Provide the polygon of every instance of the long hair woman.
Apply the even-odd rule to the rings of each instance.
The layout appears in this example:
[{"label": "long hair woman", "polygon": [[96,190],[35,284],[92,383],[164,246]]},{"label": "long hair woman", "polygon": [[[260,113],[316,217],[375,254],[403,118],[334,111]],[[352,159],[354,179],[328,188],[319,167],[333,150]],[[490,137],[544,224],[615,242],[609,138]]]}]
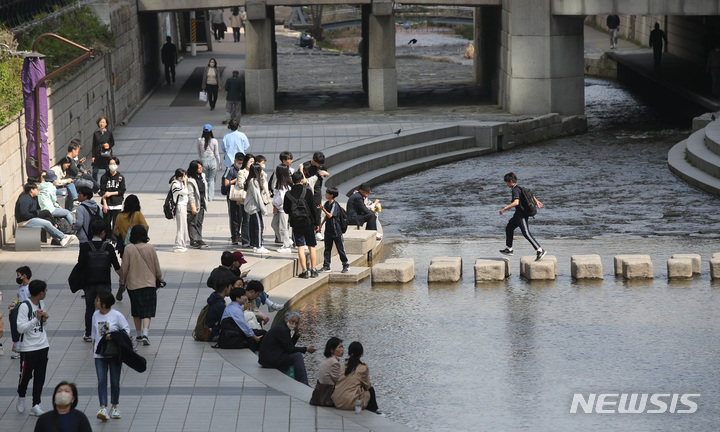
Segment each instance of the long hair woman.
[{"label": "long hair woman", "polygon": [[188,203],[187,219],[188,233],[190,240],[190,246],[196,248],[207,247],[207,245],[202,239],[202,233],[204,217],[207,207],[207,191],[208,187],[203,170],[203,166],[200,161],[194,160],[190,164],[187,171]]},{"label": "long hair woman", "polygon": [[277,250],[278,253],[290,253],[292,245],[288,215],[284,211],[283,206],[285,194],[292,187],[293,183],[290,174],[289,166],[284,165],[278,165],[275,170],[275,175],[271,180],[274,184],[269,186],[273,189],[273,216],[271,226],[275,233],[282,243],[282,247]]},{"label": "long hair woman", "polygon": [[170,180],[170,189],[172,192],[172,198],[176,205],[175,219],[177,228],[175,243],[173,251],[182,253],[187,251],[188,232],[187,219],[187,215],[188,197],[189,193],[187,185],[187,173],[181,168],[177,168],[174,175]]},{"label": "long hair woman", "polygon": [[[244,201],[239,203],[240,211],[240,224],[241,228],[240,235],[243,248],[250,245],[249,231],[249,216],[244,208]],[[254,155],[247,153],[243,158],[241,169],[237,173],[236,185],[239,187],[244,189],[245,183],[249,175],[250,168],[254,162]]]},{"label": "long hair woman", "polygon": [[215,187],[215,179],[218,171],[218,167],[222,167],[222,160],[220,156],[218,141],[214,136],[212,130],[212,125],[205,123],[201,137],[197,141],[197,150],[204,169],[208,185],[208,190],[207,194],[209,202],[214,199]]},{"label": "long hair woman", "polygon": [[202,83],[202,91],[207,91],[208,101],[210,105],[210,109],[214,111],[218,95],[218,91],[222,89],[222,78],[220,70],[217,65],[215,58],[211,58],[209,61],[207,66],[204,71]]},{"label": "long hair woman", "polygon": [[375,396],[375,392],[369,379],[369,368],[361,359],[364,350],[361,342],[353,341],[348,348],[348,357],[340,370],[340,374],[333,393],[332,398],[336,408],[346,410],[350,410],[355,409],[356,401],[360,400],[363,408],[379,414]]},{"label": "long hair woman", "polygon": [[244,187],[246,194],[244,205],[244,210],[249,216],[249,229],[250,243],[255,253],[266,254],[271,252],[263,246],[262,241],[264,226],[263,217],[268,215],[266,204],[263,199],[264,186],[262,166],[256,163],[251,165],[248,176],[245,182]]},{"label": "long hair woman", "polygon": [[[140,225],[144,226],[146,230],[149,230],[149,226],[142,213],[139,200],[136,195],[132,194],[125,198],[122,212],[118,214],[115,224],[114,230],[117,240],[116,248],[121,258],[122,258],[125,246],[130,243],[128,233],[133,225]],[[119,293],[118,301],[122,299],[122,294]]]}]

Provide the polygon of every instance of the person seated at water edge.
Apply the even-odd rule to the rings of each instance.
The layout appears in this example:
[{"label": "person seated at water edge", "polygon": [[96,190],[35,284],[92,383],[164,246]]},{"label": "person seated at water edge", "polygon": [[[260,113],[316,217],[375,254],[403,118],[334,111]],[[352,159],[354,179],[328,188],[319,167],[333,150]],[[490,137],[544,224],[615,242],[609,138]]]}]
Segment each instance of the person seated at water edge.
[{"label": "person seated at water edge", "polygon": [[[301,170],[299,170],[292,175],[293,185],[290,191],[286,193],[284,198],[283,209],[289,217],[290,225],[293,229],[296,245],[298,249],[298,255],[302,270],[299,278],[317,277],[319,272],[315,269],[316,263],[316,240],[315,233],[319,228],[320,223],[319,215],[315,209],[311,191],[305,186],[306,180]],[[311,265],[309,275],[308,272],[305,255],[305,246],[308,245]]]},{"label": "person seated at water edge", "polygon": [[[309,345],[306,347],[295,345],[300,336],[297,326],[300,320],[299,312],[289,311],[285,313],[285,319],[274,325],[263,338],[263,342],[260,348],[258,358],[258,362],[262,367],[269,368],[274,368],[284,372],[288,371],[291,365],[294,367],[295,380],[308,386],[307,374],[302,353],[314,353],[315,349],[313,345]],[[294,336],[290,335],[294,330]]]},{"label": "person seated at water edge", "polygon": [[57,179],[55,172],[51,170],[47,171],[43,170],[40,174],[40,179],[41,181],[38,186],[38,202],[40,209],[48,211],[56,218],[65,218],[69,223],[71,227],[74,223],[74,219],[71,212],[69,210],[61,208],[57,201],[57,189],[53,183]]},{"label": "person seated at water edge", "polygon": [[[49,220],[38,217],[39,212],[39,208],[37,200],[38,190],[37,184],[31,183],[26,183],[23,188],[23,193],[18,197],[15,207],[15,217],[18,227],[39,227],[46,231],[55,241],[59,242],[62,247],[66,247],[74,236],[64,234]],[[53,216],[47,215],[51,218]]]},{"label": "person seated at water edge", "polygon": [[377,215],[368,208],[365,203],[365,199],[369,196],[371,189],[370,185],[366,183],[363,183],[357,192],[348,199],[347,206],[348,225],[356,225],[359,227],[365,224],[366,226],[366,230],[377,230]]},{"label": "person seated at water edge", "polygon": [[229,295],[230,291],[234,286],[235,278],[231,279],[224,279],[218,280],[215,286],[214,291],[207,299],[208,308],[205,323],[211,330],[211,340],[216,341],[220,332],[221,319],[225,309],[225,298]]},{"label": "person seated at water edge", "polygon": [[245,287],[247,296],[249,301],[245,309],[254,313],[258,321],[267,324],[270,318],[263,314],[259,311],[259,307],[264,304],[268,307],[268,311],[272,313],[283,309],[284,304],[272,302],[269,298],[268,294],[266,294],[263,284],[257,280],[250,280]]},{"label": "person seated at water edge", "polygon": [[343,235],[339,220],[340,214],[339,204],[334,200],[338,195],[338,190],[334,187],[328,187],[326,190],[326,202],[324,206],[318,206],[325,213],[325,218],[322,223],[325,224],[325,233],[324,240],[325,244],[324,255],[324,263],[321,272],[330,272],[331,257],[333,244],[336,246],[342,265],[342,273],[347,273],[349,269],[349,262],[344,248]]},{"label": "person seated at water edge", "polygon": [[356,401],[360,400],[363,408],[376,413],[381,414],[378,410],[374,389],[369,378],[369,369],[367,365],[360,360],[364,350],[361,342],[353,341],[348,348],[348,357],[342,366],[340,372],[332,397],[333,402],[336,408],[344,410],[351,410],[356,409]]},{"label": "person seated at water edge", "polygon": [[71,163],[67,171],[67,177],[74,179],[73,183],[78,191],[81,186],[88,186],[96,192],[100,190],[100,185],[87,170],[84,166],[87,157],[79,158],[79,154],[81,147],[81,142],[78,138],[71,140],[68,146],[68,152],[66,156],[70,159]]},{"label": "person seated at water edge", "polygon": [[222,322],[229,318],[236,324],[240,331],[237,335],[238,339],[234,342],[239,342],[238,347],[249,347],[254,353],[261,344],[261,339],[267,332],[261,329],[253,330],[245,319],[244,307],[248,300],[245,289],[241,288],[234,288],[230,290],[229,295],[231,302],[225,308],[221,318],[220,346],[223,348],[222,343],[225,337],[224,330],[232,326]]},{"label": "person seated at water edge", "polygon": [[247,262],[244,258],[242,253],[237,251],[236,252],[224,251],[221,256],[221,265],[211,271],[206,283],[207,286],[214,289],[216,281],[224,279],[243,278],[247,276],[248,271],[240,272],[241,265],[247,263]]},{"label": "person seated at water edge", "polygon": [[341,366],[340,360],[344,354],[344,349],[342,340],[336,337],[331,337],[326,344],[324,352],[325,359],[321,363],[318,372],[318,384],[336,385],[337,382],[340,376]]},{"label": "person seated at water edge", "polygon": [[34,428],[34,432],[92,432],[92,428],[85,414],[76,408],[78,403],[78,391],[76,385],[63,380],[54,388],[52,401],[53,409],[39,416]]},{"label": "person seated at water edge", "polygon": [[68,177],[67,173],[72,161],[69,157],[63,157],[50,169],[56,174],[56,178],[52,183],[58,188],[64,188],[69,196],[70,198],[68,206],[68,210],[72,211],[78,198],[77,189],[73,178]]},{"label": "person seated at water edge", "polygon": [[312,49],[313,48],[315,43],[315,39],[310,35],[310,31],[309,30],[305,30],[300,36],[299,42],[299,46],[302,48],[308,48]]},{"label": "person seated at water edge", "polygon": [[[511,208],[515,208],[515,212],[512,218],[508,222],[506,228],[506,248],[499,251],[503,254],[513,256],[513,235],[516,228],[520,227],[522,234],[536,250],[536,261],[540,261],[546,254],[532,234],[530,232],[528,222],[528,217],[520,207],[520,201],[522,193],[522,189],[517,184],[517,176],[512,172],[504,175],[504,180],[507,186],[512,189],[512,202],[499,211],[500,215]],[[542,208],[543,204],[535,198],[538,209]]]}]

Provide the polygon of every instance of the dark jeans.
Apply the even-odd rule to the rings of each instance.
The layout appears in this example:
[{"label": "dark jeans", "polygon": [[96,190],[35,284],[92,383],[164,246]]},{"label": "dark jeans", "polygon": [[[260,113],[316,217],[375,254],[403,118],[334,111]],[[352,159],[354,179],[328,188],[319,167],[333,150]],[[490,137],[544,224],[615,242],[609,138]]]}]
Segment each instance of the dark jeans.
[{"label": "dark jeans", "polygon": [[361,226],[366,223],[366,230],[377,230],[377,217],[374,212],[363,215],[357,215],[357,218],[355,222],[356,226]]},{"label": "dark jeans", "polygon": [[240,41],[240,27],[233,27],[233,33],[235,43]]},{"label": "dark jeans", "polygon": [[215,107],[218,96],[218,85],[216,84],[217,85],[206,84],[206,90],[210,107],[210,109],[214,109]]},{"label": "dark jeans", "polygon": [[[104,214],[104,219],[106,226],[108,230],[108,234],[106,238],[109,240],[115,240],[116,236],[114,233],[115,222],[118,214],[122,211],[120,210],[112,210],[108,209],[107,213]],[[124,239],[121,240],[124,241]]]},{"label": "dark jeans", "polygon": [[324,260],[323,267],[329,268],[331,261],[332,249],[333,243],[337,247],[338,253],[341,261],[344,266],[348,265],[348,259],[345,251],[343,237],[331,238],[330,239],[327,235],[324,239],[325,246],[324,251]]},{"label": "dark jeans", "polygon": [[85,336],[91,336],[92,321],[92,317],[95,311],[95,300],[98,292],[101,290],[111,291],[111,284],[89,284],[84,286],[83,289],[85,296],[86,309],[84,318],[85,320]]},{"label": "dark jeans", "polygon": [[249,240],[250,246],[258,248],[262,247],[262,237],[264,229],[264,223],[261,211],[248,216],[249,236]]},{"label": "dark jeans", "polygon": [[188,234],[191,244],[198,241],[202,240],[202,234],[204,218],[205,210],[204,208],[200,208],[198,212],[193,215],[188,209],[187,216]]},{"label": "dark jeans", "polygon": [[34,374],[33,389],[33,406],[41,403],[41,397],[46,375],[49,347],[35,351],[23,352],[20,353],[20,370],[19,383],[17,391],[19,397],[24,398],[30,381]]},{"label": "dark jeans", "polygon": [[376,400],[376,396],[375,391],[373,387],[370,387],[368,391],[369,391],[370,395],[370,399],[366,408],[369,411],[373,412],[377,412],[378,410],[378,406]]},{"label": "dark jeans", "polygon": [[512,249],[513,241],[514,230],[519,226],[523,235],[531,244],[536,251],[540,248],[539,244],[530,232],[528,224],[528,218],[516,212],[513,216],[509,221],[506,227],[506,246]]},{"label": "dark jeans", "polygon": [[231,240],[234,242],[240,241],[241,234],[242,212],[241,206],[235,201],[227,199],[229,219],[230,226]]},{"label": "dark jeans", "polygon": [[241,226],[240,237],[242,244],[250,244],[250,234],[249,227],[250,215],[244,211],[244,205],[240,205],[241,213]]},{"label": "dark jeans", "polygon": [[120,386],[120,379],[122,364],[118,356],[113,358],[95,358],[94,360],[98,382],[97,391],[98,389],[99,404],[102,406],[107,406],[107,382],[108,370],[110,374],[111,394],[111,404],[116,406],[119,402]]},{"label": "dark jeans", "polygon": [[290,363],[294,366],[295,376],[295,380],[304,384],[308,386],[308,379],[304,361],[303,354],[298,352],[290,354]]},{"label": "dark jeans", "polygon": [[170,84],[172,79],[173,84],[175,81],[175,66],[176,65],[173,63],[163,65],[165,66],[165,74],[166,84]]}]

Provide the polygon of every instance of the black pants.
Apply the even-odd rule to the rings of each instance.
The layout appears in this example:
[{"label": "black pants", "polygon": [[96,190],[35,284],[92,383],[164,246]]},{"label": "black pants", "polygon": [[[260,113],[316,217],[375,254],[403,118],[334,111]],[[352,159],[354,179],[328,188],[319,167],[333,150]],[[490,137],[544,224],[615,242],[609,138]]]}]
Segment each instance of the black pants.
[{"label": "black pants", "polygon": [[377,412],[378,410],[378,406],[376,400],[376,396],[375,391],[373,387],[370,387],[369,391],[370,393],[370,399],[366,408],[369,411],[373,412]]},{"label": "black pants", "polygon": [[357,226],[361,226],[366,223],[366,230],[377,230],[377,217],[373,211],[364,215],[358,215],[355,223]]},{"label": "black pants", "polygon": [[218,96],[218,85],[216,84],[217,85],[206,84],[206,90],[210,107],[210,109],[214,109],[215,107]]},{"label": "black pants", "polygon": [[654,46],[653,48],[653,52],[654,64],[655,68],[660,68],[661,66],[661,61],[662,53],[663,51],[662,46],[658,47]]},{"label": "black pants", "polygon": [[172,63],[166,64],[164,65],[165,69],[165,73],[166,83],[170,84],[172,80],[173,84],[175,81],[175,64],[171,62]]},{"label": "black pants", "polygon": [[228,207],[229,218],[231,238],[232,242],[239,242],[241,238],[241,234],[242,212],[241,206],[235,201],[227,199]]},{"label": "black pants", "polygon": [[46,375],[49,347],[35,351],[21,352],[20,363],[20,368],[19,383],[17,391],[19,397],[24,398],[30,381],[34,375],[33,388],[33,399],[32,406],[37,405],[41,403],[41,397]]},{"label": "black pants", "polygon": [[332,249],[333,244],[337,247],[338,253],[341,261],[344,266],[348,265],[348,259],[345,251],[343,237],[331,238],[325,235],[324,241],[325,245],[324,252],[324,260],[323,267],[330,268]]},{"label": "black pants", "polygon": [[204,219],[205,209],[201,207],[197,213],[193,215],[188,208],[187,216],[188,234],[191,244],[198,241],[202,240],[202,235],[203,225]]},{"label": "black pants", "polygon": [[514,231],[519,226],[523,235],[531,244],[536,251],[541,247],[534,237],[530,232],[528,222],[528,218],[516,212],[509,221],[506,227],[506,246],[512,249]]},{"label": "black pants", "polygon": [[[115,222],[118,214],[122,211],[120,210],[112,210],[108,209],[107,213],[105,213],[104,218],[105,223],[108,230],[106,238],[109,239],[116,240],[116,237],[114,233]],[[124,239],[121,240],[124,241]]]}]

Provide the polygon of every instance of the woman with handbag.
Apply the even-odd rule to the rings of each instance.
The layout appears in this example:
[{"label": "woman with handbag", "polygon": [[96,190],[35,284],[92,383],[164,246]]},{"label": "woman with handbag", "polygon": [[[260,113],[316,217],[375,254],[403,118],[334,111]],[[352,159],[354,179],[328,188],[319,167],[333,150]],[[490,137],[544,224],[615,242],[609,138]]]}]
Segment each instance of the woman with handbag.
[{"label": "woman with handbag", "polygon": [[[134,225],[143,225],[149,232],[149,226],[142,213],[138,197],[132,193],[125,199],[122,212],[118,214],[115,224],[114,230],[117,240],[116,248],[121,258],[122,258],[125,246],[130,244],[129,235]],[[122,301],[122,293],[119,291],[117,300]]]},{"label": "woman with handbag", "polygon": [[187,251],[188,234],[187,217],[187,208],[189,191],[187,185],[187,176],[185,170],[178,168],[170,181],[170,188],[172,192],[172,198],[176,205],[175,218],[177,230],[173,252],[179,253],[183,253]]},{"label": "woman with handbag", "polygon": [[243,159],[242,165],[240,170],[238,170],[235,182],[229,181],[233,185],[229,193],[229,198],[237,202],[239,206],[239,220],[241,245],[246,248],[250,243],[249,230],[249,216],[244,207],[244,203],[246,195],[246,190],[244,186],[249,175],[250,168],[254,163],[254,156],[251,154],[246,154]]},{"label": "woman with handbag", "polygon": [[209,201],[213,201],[215,193],[215,180],[219,167],[223,166],[220,154],[218,141],[214,138],[212,130],[212,125],[206,123],[203,128],[202,136],[197,141],[197,150],[205,172],[208,185],[208,191],[207,196]]},{"label": "woman with handbag", "polygon": [[148,338],[150,323],[156,312],[157,298],[157,290],[162,282],[162,273],[156,251],[148,242],[149,241],[146,229],[141,225],[134,225],[130,235],[130,244],[126,246],[120,272],[120,282],[121,290],[124,286],[128,291],[131,303],[131,310],[136,330],[136,341],[146,345],[150,344]]},{"label": "woman with handbag", "polygon": [[211,58],[208,63],[208,65],[204,71],[202,83],[202,91],[207,91],[207,98],[210,105],[210,110],[214,110],[218,95],[218,91],[222,89],[222,76],[215,59]]},{"label": "woman with handbag", "polygon": [[267,188],[263,189],[262,170],[262,166],[258,164],[254,164],[250,166],[249,174],[244,185],[244,189],[246,193],[244,204],[244,210],[249,216],[249,229],[250,245],[255,253],[266,254],[271,252],[263,246],[262,239],[264,228],[264,224],[263,217],[268,215],[267,208],[267,203],[269,203],[269,194],[267,194]]},{"label": "woman with handbag", "polygon": [[108,170],[110,159],[113,155],[112,149],[115,145],[113,136],[111,132],[107,130],[108,124],[107,118],[101,117],[97,120],[98,130],[94,132],[92,146],[92,176],[96,183],[98,180],[98,174],[100,169]]},{"label": "woman with handbag", "polygon": [[203,170],[203,164],[199,161],[195,160],[190,163],[187,173],[188,201],[187,219],[188,233],[190,240],[190,247],[199,248],[208,246],[202,239],[202,234],[204,215],[207,209],[207,193],[208,187]]},{"label": "woman with handbag", "polygon": [[318,375],[317,384],[313,392],[310,402],[311,405],[322,406],[334,406],[332,400],[332,394],[335,386],[339,378],[341,367],[340,360],[344,354],[344,349],[341,338],[331,337],[327,342],[325,347],[324,354],[325,358],[320,365]]},{"label": "woman with handbag", "polygon": [[[99,291],[95,299],[96,311],[93,316],[92,323],[92,333],[94,360],[98,381],[98,393],[100,408],[97,414],[97,418],[106,421],[111,418],[120,420],[121,416],[117,407],[120,393],[120,377],[122,365],[117,345],[113,342],[111,332],[122,331],[129,335],[130,331],[128,323],[123,314],[113,309],[115,299],[110,291]],[[112,409],[108,415],[107,409],[107,382],[108,370],[110,375]],[[105,339],[102,349],[98,349],[101,339]]]},{"label": "woman with handbag", "polygon": [[359,342],[355,341],[350,344],[348,349],[349,357],[347,358],[340,371],[339,377],[332,395],[332,399],[336,408],[346,410],[358,409],[357,402],[359,401],[361,407],[370,411],[380,414],[376,401],[374,389],[369,379],[369,369],[367,365],[360,360],[363,353],[363,345]]}]

